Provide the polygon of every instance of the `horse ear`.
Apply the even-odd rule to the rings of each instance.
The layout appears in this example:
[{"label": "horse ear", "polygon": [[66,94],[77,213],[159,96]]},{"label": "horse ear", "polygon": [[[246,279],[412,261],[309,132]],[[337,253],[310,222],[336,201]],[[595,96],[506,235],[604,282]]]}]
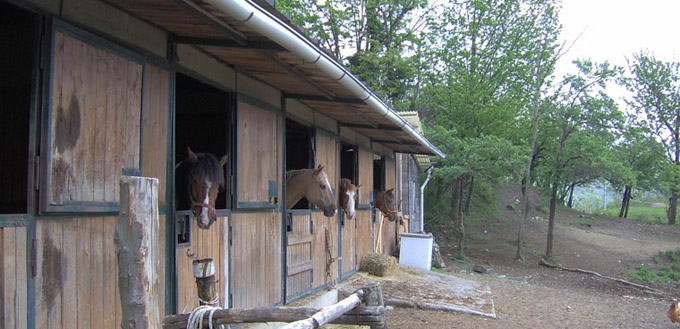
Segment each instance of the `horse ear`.
[{"label": "horse ear", "polygon": [[188,159],[194,162],[198,161],[198,158],[196,154],[188,147],[187,146],[188,158]]},{"label": "horse ear", "polygon": [[221,157],[219,162],[221,167],[225,166],[228,160],[228,154],[226,154],[226,156],[225,154],[222,158]]},{"label": "horse ear", "polygon": [[391,194],[392,194],[393,190],[395,189],[393,188],[392,188],[388,190],[387,189],[386,193]]},{"label": "horse ear", "polygon": [[356,186],[356,189],[358,189],[363,185],[361,184],[360,184]]},{"label": "horse ear", "polygon": [[315,176],[316,175],[318,174],[323,170],[324,166],[320,164],[314,171]]}]

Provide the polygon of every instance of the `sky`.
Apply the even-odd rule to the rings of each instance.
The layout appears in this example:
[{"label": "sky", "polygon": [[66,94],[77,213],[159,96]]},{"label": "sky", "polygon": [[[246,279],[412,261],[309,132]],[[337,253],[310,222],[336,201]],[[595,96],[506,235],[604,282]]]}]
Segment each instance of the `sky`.
[{"label": "sky", "polygon": [[[559,76],[567,72],[574,72],[575,68],[571,62],[576,58],[591,59],[597,62],[602,62],[606,60],[615,65],[626,66],[626,58],[632,59],[632,55],[641,51],[652,53],[658,59],[664,61],[680,61],[680,1],[676,0],[562,0],[562,9],[560,13],[560,21],[563,27],[562,38],[568,45],[576,40],[570,50],[557,64],[556,72]],[[624,91],[611,88],[610,95],[618,100],[626,95]]]}]

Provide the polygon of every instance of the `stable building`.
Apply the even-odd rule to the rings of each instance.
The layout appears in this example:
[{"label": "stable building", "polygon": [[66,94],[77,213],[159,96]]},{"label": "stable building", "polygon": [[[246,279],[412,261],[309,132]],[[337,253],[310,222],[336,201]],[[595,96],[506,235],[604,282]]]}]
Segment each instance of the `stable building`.
[{"label": "stable building", "polygon": [[[192,256],[215,259],[221,305],[238,308],[284,304],[355,274],[362,257],[373,251],[395,253],[398,222],[379,221],[372,203],[373,190],[397,187],[396,153],[444,156],[440,151],[343,67],[266,2],[257,0],[107,0],[0,0],[0,40],[3,50],[0,56],[0,152],[0,322],[6,328],[119,328],[121,319],[114,236],[120,204],[119,180],[122,175],[153,177],[159,179],[159,207],[164,248],[154,251],[163,257],[163,305],[158,305],[167,316],[198,306],[191,266]],[[187,157],[187,149],[229,157],[224,169],[225,187],[214,205],[218,220],[208,229],[200,229],[189,210],[178,208],[176,199],[187,190],[175,180],[177,165]],[[348,219],[342,212],[326,218],[322,211],[304,202],[285,210],[285,172],[292,169],[313,168],[322,165],[336,194],[342,177],[361,185],[356,218]]]}]

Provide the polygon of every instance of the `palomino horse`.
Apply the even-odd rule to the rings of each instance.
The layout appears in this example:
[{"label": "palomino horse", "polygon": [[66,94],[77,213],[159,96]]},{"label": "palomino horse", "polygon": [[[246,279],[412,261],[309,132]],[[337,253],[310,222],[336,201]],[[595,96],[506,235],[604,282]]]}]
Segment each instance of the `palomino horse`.
[{"label": "palomino horse", "polygon": [[[178,185],[178,191],[177,195],[178,205],[178,209],[191,209],[199,227],[203,229],[208,229],[216,219],[215,204],[220,188],[224,188],[225,181],[223,167],[227,163],[228,155],[223,156],[219,161],[214,155],[207,153],[194,153],[188,148],[188,157],[176,165],[176,173]],[[186,186],[186,193],[181,190],[181,185]]]},{"label": "palomino horse", "polygon": [[298,201],[304,197],[311,203],[322,209],[326,217],[333,217],[336,213],[336,202],[326,173],[322,171],[324,166],[320,165],[315,169],[307,169],[293,170],[286,172],[286,209],[291,209]]},{"label": "palomino horse", "polygon": [[393,192],[393,188],[386,191],[382,190],[378,190],[374,191],[374,207],[379,209],[383,214],[383,215],[387,216],[390,221],[395,221],[397,217],[397,211],[395,208]]},{"label": "palomino horse", "polygon": [[340,191],[341,189],[340,198],[340,206],[344,211],[348,219],[353,219],[356,214],[356,206],[358,202],[358,190],[361,185],[356,186],[352,184],[351,180],[344,178],[341,181]]}]

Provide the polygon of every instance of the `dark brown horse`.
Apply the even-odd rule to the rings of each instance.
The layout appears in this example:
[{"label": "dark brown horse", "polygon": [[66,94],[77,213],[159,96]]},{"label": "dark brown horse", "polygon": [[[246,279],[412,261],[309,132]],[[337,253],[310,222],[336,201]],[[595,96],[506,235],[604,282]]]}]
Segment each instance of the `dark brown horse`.
[{"label": "dark brown horse", "polygon": [[352,184],[351,180],[345,178],[341,179],[340,190],[341,190],[340,197],[340,206],[344,211],[348,219],[353,219],[356,214],[356,206],[358,203],[358,190],[361,185],[356,186]]},{"label": "dark brown horse", "polygon": [[[178,185],[177,195],[178,209],[191,209],[199,227],[203,229],[208,229],[216,219],[215,206],[215,202],[220,190],[224,188],[225,181],[223,167],[227,163],[228,155],[223,156],[219,161],[214,155],[207,153],[195,153],[188,148],[188,157],[176,165],[176,174]],[[186,190],[182,192],[183,186],[186,186]]]},{"label": "dark brown horse", "polygon": [[337,211],[336,206],[336,201],[331,188],[327,175],[323,170],[324,166],[320,165],[315,169],[307,169],[293,170],[286,172],[286,209],[291,209],[298,201],[304,197],[311,203],[322,209],[326,217],[331,217],[335,215]]},{"label": "dark brown horse", "polygon": [[397,218],[397,211],[395,207],[393,191],[393,188],[388,190],[378,190],[374,191],[374,208],[378,209],[382,212],[384,216],[387,216],[390,221],[395,221]]}]

